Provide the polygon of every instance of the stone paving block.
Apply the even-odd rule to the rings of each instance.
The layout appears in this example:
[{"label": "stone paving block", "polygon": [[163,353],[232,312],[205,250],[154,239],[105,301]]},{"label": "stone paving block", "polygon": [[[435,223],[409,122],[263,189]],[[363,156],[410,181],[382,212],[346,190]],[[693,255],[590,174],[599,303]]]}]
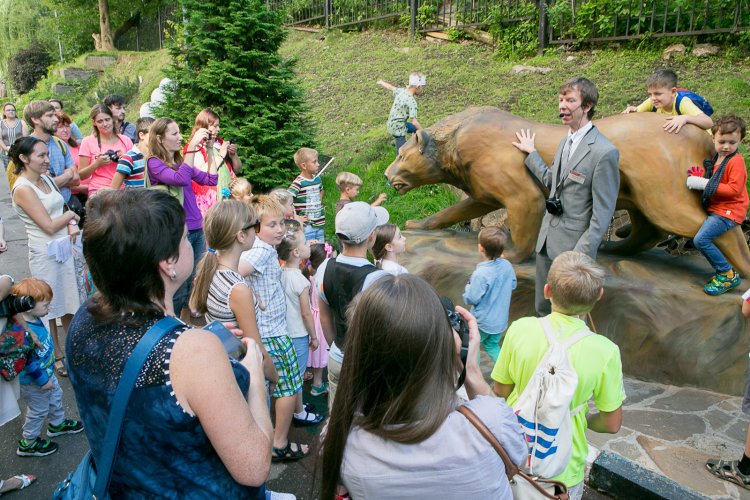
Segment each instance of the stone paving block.
[{"label": "stone paving block", "polygon": [[70,94],[76,92],[76,87],[62,83],[54,83],[52,86],[52,92],[57,95],[65,95]]},{"label": "stone paving block", "polygon": [[710,407],[730,397],[730,396],[711,392],[703,390],[698,390],[690,388],[683,388],[668,396],[657,399],[647,406],[651,408],[675,411],[705,411]]},{"label": "stone paving block", "polygon": [[114,64],[118,61],[116,56],[90,55],[86,57],[85,62],[87,67],[94,70],[101,71]]},{"label": "stone paving block", "polygon": [[641,381],[630,378],[625,378],[624,383],[626,396],[625,405],[633,405],[639,403],[644,400],[661,393],[665,392],[665,386],[658,384]]},{"label": "stone paving block", "polygon": [[732,439],[744,443],[746,436],[748,428],[748,421],[744,419],[739,419],[727,428],[723,433]]},{"label": "stone paving block", "polygon": [[633,430],[627,426],[623,425],[618,433],[612,434],[599,433],[589,430],[586,433],[586,438],[589,443],[594,446],[601,449],[606,448],[607,444],[613,441],[617,441],[628,438],[634,434]]},{"label": "stone paving block", "polygon": [[710,428],[715,431],[723,431],[727,426],[735,421],[736,417],[724,411],[716,409],[711,409],[703,415],[705,419],[708,423]]},{"label": "stone paving block", "polygon": [[60,70],[61,76],[67,81],[87,81],[96,75],[96,71],[80,68],[75,68],[72,67],[68,68],[64,68]]},{"label": "stone paving block", "polygon": [[628,427],[663,440],[672,441],[684,440],[696,434],[704,433],[706,430],[706,425],[702,418],[693,414],[679,414],[662,411],[640,410],[635,410],[623,409],[623,421]]},{"label": "stone paving block", "polygon": [[724,410],[732,412],[737,411],[741,411],[741,398],[733,397],[720,402],[717,405],[717,407]]},{"label": "stone paving block", "polygon": [[713,497],[728,496],[728,492],[723,481],[719,480],[707,471],[705,467],[706,460],[714,457],[694,449],[683,446],[677,446],[645,436],[638,436],[637,441],[658,467],[660,473],[664,474],[681,485],[686,486],[705,495]]}]

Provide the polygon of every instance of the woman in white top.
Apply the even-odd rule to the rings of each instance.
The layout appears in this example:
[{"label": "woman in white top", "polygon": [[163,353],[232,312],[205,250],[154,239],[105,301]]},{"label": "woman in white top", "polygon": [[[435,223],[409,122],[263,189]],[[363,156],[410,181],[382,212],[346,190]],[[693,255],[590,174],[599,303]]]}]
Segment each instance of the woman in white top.
[{"label": "woman in white top", "polygon": [[26,124],[22,120],[18,118],[15,105],[11,103],[7,103],[3,105],[2,119],[0,122],[0,167],[5,169],[8,163],[10,146],[18,139],[29,134]]},{"label": "woman in white top", "polygon": [[372,252],[375,258],[377,267],[394,275],[406,274],[409,271],[403,266],[398,263],[398,256],[406,251],[406,239],[396,225],[392,224],[384,224],[375,229],[376,238],[372,248]]},{"label": "woman in white top", "polygon": [[56,369],[58,375],[67,376],[62,362],[64,357],[62,344],[60,343],[56,320],[61,319],[64,331],[66,332],[74,314],[80,305],[74,265],[72,254],[62,262],[48,254],[47,244],[60,238],[73,237],[80,231],[77,224],[79,217],[71,210],[67,209],[63,197],[48,174],[49,160],[48,149],[44,142],[39,139],[29,136],[18,140],[11,148],[10,157],[15,166],[15,173],[18,177],[12,191],[12,202],[15,210],[24,223],[28,237],[29,263],[31,275],[48,283],[54,292],[46,318],[49,322],[49,329],[52,334],[56,355]]},{"label": "woman in white top", "polygon": [[257,309],[263,307],[237,270],[241,253],[252,248],[255,238],[255,229],[259,224],[255,211],[248,205],[238,200],[228,200],[214,205],[208,210],[204,224],[204,232],[209,249],[204,255],[198,265],[189,304],[192,309],[206,316],[207,322],[216,321],[228,323],[242,330],[244,337],[254,339],[263,355],[264,375],[269,382],[275,383],[278,379],[274,365],[261,341],[256,319]]},{"label": "woman in white top", "polygon": [[[337,484],[342,484],[354,499],[437,498],[444,500],[487,499],[510,500],[512,496],[502,460],[492,446],[457,409],[456,383],[462,367],[458,353],[462,345],[451,325],[438,295],[430,285],[416,276],[406,275],[380,277],[358,296],[352,311],[347,336],[346,353],[323,447],[322,498],[333,498]],[[527,458],[527,450],[521,428],[511,408],[500,398],[493,397],[477,363],[480,336],[475,318],[465,309],[457,307],[456,311],[468,322],[470,339],[466,365],[465,388],[471,401],[466,404],[487,426],[503,446],[514,463],[519,464]]]}]

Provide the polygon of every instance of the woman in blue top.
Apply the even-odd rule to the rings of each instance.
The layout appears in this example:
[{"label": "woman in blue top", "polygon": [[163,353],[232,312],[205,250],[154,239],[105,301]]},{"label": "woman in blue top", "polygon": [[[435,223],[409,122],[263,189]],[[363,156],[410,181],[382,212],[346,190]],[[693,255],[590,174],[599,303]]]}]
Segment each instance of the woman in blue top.
[{"label": "woman in blue top", "polygon": [[[272,428],[265,397],[265,389],[260,350],[253,340],[244,340],[249,352],[241,362],[230,360],[217,337],[205,331],[184,326],[166,335],[152,350],[133,390],[125,417],[109,491],[111,498],[265,498],[265,482],[270,468]],[[157,320],[174,314],[171,298],[193,269],[192,247],[188,241],[184,212],[178,200],[164,192],[144,189],[103,192],[89,200],[83,250],[98,291],[75,316],[67,338],[69,373],[94,458],[100,455],[113,396],[127,360],[139,340]]]}]

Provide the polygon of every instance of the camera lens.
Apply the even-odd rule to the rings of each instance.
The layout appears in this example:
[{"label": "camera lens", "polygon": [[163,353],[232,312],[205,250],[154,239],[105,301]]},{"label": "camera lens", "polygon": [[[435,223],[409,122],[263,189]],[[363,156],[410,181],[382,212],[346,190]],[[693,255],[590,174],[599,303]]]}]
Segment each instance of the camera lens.
[{"label": "camera lens", "polygon": [[25,312],[31,310],[35,305],[35,300],[29,296],[23,296],[9,295],[0,302],[0,317],[9,317],[21,312]]}]

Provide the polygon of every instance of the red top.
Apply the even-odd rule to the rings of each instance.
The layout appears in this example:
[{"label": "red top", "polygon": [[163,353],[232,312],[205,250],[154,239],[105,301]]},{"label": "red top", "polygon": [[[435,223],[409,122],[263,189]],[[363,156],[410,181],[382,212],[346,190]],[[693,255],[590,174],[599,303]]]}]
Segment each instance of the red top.
[{"label": "red top", "polygon": [[[716,192],[709,201],[708,212],[716,214],[734,221],[739,225],[744,221],[750,201],[748,195],[746,187],[747,175],[744,159],[740,154],[737,154],[730,159],[725,168]],[[714,168],[718,168],[719,164],[717,163]]]}]

